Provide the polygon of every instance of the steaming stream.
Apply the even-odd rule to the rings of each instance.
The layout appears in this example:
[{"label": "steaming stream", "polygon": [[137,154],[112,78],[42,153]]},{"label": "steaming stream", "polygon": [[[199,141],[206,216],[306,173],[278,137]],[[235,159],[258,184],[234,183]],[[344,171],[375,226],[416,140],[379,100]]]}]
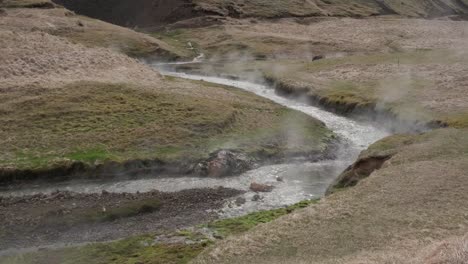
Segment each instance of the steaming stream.
[{"label": "steaming stream", "polygon": [[[364,149],[374,142],[390,134],[389,133],[372,125],[345,118],[298,101],[276,95],[273,89],[265,85],[214,77],[199,76],[173,72],[161,72],[165,75],[194,80],[202,80],[207,82],[231,86],[245,90],[271,100],[283,106],[303,112],[322,121],[346,142],[340,151],[336,160],[313,163],[307,162],[302,162],[264,166],[235,177],[222,178],[178,177],[180,178],[168,177],[148,178],[132,180],[100,182],[87,181],[79,182],[70,182],[32,186],[21,189],[0,191],[0,196],[12,195],[16,196],[40,193],[48,193],[58,190],[65,190],[84,193],[99,193],[105,190],[111,192],[127,192],[132,193],[149,191],[155,189],[166,192],[174,192],[186,189],[216,187],[221,186],[248,191],[243,195],[246,200],[245,204],[238,206],[233,201],[227,202],[225,207],[219,214],[224,217],[233,217],[260,210],[271,209],[293,204],[302,200],[321,197],[327,188],[337,175],[356,159],[360,151]],[[261,194],[260,201],[251,201],[255,193],[249,191],[249,187],[252,182],[274,185],[275,189],[271,193]],[[284,182],[277,182],[276,177],[284,178]]]}]

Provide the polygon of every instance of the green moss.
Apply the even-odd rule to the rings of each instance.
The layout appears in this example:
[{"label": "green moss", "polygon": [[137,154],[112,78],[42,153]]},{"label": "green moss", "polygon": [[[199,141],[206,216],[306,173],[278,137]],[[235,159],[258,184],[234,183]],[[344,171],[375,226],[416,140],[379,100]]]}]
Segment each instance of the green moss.
[{"label": "green moss", "polygon": [[343,104],[354,104],[359,106],[363,106],[368,105],[375,102],[374,91],[371,85],[365,84],[359,84],[346,81],[332,81],[324,91],[319,94],[332,102]]},{"label": "green moss", "polygon": [[155,244],[153,235],[145,235],[131,238],[109,243],[101,243],[91,244],[83,247],[46,251],[42,251],[30,254],[0,259],[5,264],[29,263],[46,264],[79,264],[83,263],[104,264],[133,264],[137,263],[160,264],[181,264],[186,263],[195,257],[208,246],[210,242],[197,243],[189,245],[185,244]]},{"label": "green moss", "polygon": [[113,158],[113,155],[108,152],[108,151],[104,149],[97,148],[95,149],[86,150],[74,152],[65,156],[68,158],[77,161],[81,161],[89,163],[93,163],[97,161],[102,161],[109,160]]},{"label": "green moss", "polygon": [[273,210],[263,211],[252,213],[242,217],[227,219],[219,220],[212,223],[208,224],[208,227],[216,231],[216,233],[224,237],[239,234],[245,232],[258,225],[263,223],[267,223],[272,221],[280,217],[290,213],[297,209],[304,208],[312,204],[317,202],[319,200],[307,200],[288,207]]}]

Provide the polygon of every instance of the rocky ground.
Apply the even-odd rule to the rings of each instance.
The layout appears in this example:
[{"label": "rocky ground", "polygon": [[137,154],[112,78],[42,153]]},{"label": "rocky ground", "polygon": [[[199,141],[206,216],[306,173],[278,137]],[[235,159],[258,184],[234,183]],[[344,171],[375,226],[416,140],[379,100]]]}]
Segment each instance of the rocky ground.
[{"label": "rocky ground", "polygon": [[15,248],[45,247],[49,245],[63,245],[87,242],[99,242],[112,240],[149,233],[162,233],[190,227],[209,222],[218,218],[216,210],[221,208],[227,199],[239,195],[240,191],[229,189],[219,188],[217,189],[203,189],[189,190],[173,193],[162,193],[157,191],[135,194],[117,194],[104,192],[100,194],[83,194],[67,192],[56,192],[49,195],[39,195],[19,197],[0,197],[0,213],[2,221],[0,228],[0,251]]}]

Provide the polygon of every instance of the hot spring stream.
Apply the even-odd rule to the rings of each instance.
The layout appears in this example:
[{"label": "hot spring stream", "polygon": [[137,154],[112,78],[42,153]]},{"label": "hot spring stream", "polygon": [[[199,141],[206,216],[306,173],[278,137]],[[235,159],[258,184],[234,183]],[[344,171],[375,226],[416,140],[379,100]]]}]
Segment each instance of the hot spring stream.
[{"label": "hot spring stream", "polygon": [[[165,192],[174,192],[186,189],[216,187],[220,186],[248,191],[244,195],[246,203],[239,206],[232,201],[227,202],[225,207],[219,212],[222,217],[233,217],[260,210],[271,209],[293,204],[302,200],[321,197],[331,183],[346,167],[354,162],[360,152],[374,142],[388,135],[388,131],[376,127],[371,124],[360,122],[337,115],[303,103],[276,95],[274,89],[265,85],[214,77],[199,76],[172,72],[163,72],[164,75],[203,81],[236,87],[253,93],[273,101],[283,106],[303,112],[322,121],[345,142],[339,152],[336,160],[330,160],[313,163],[307,162],[302,162],[264,166],[235,177],[219,178],[179,177],[171,177],[145,178],[133,180],[99,182],[93,181],[69,182],[29,186],[19,189],[0,191],[0,196],[12,196],[29,195],[39,193],[48,193],[59,190],[87,193],[99,193],[105,190],[109,192],[125,192],[132,193],[149,191],[154,189]],[[251,201],[255,193],[249,191],[249,187],[252,182],[262,183],[276,186],[271,193],[261,194],[262,199],[258,201]],[[277,182],[276,177],[284,178],[284,182]]]}]

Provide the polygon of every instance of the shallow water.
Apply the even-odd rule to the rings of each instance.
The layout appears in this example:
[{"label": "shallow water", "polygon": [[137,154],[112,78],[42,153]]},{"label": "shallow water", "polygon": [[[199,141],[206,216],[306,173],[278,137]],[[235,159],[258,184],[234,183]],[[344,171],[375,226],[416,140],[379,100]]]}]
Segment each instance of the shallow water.
[{"label": "shallow water", "polygon": [[[154,189],[166,192],[174,192],[186,189],[214,187],[223,186],[247,191],[244,195],[246,203],[239,206],[234,203],[235,199],[227,202],[225,207],[219,213],[224,217],[233,217],[260,210],[271,209],[293,204],[306,199],[321,198],[330,184],[342,171],[356,159],[360,151],[366,148],[374,142],[388,135],[387,131],[377,128],[371,124],[355,121],[320,109],[295,100],[282,97],[275,94],[274,89],[264,85],[215,77],[200,76],[171,72],[161,72],[165,75],[226,85],[239,88],[269,99],[279,104],[305,113],[322,121],[342,139],[344,143],[338,154],[337,159],[332,161],[323,161],[315,163],[303,162],[265,166],[245,173],[240,176],[216,179],[212,178],[188,177],[163,177],[116,181],[105,182],[99,181],[70,182],[42,185],[31,185],[20,189],[0,191],[0,196],[6,196],[11,195],[15,196],[42,193],[48,193],[58,190],[65,190],[86,193],[99,193],[105,190],[111,192],[127,192],[132,193],[149,191]],[[249,187],[252,182],[276,186],[271,193],[262,193],[260,201],[251,201],[255,193],[249,191]],[[284,181],[277,181],[278,177]]]}]

